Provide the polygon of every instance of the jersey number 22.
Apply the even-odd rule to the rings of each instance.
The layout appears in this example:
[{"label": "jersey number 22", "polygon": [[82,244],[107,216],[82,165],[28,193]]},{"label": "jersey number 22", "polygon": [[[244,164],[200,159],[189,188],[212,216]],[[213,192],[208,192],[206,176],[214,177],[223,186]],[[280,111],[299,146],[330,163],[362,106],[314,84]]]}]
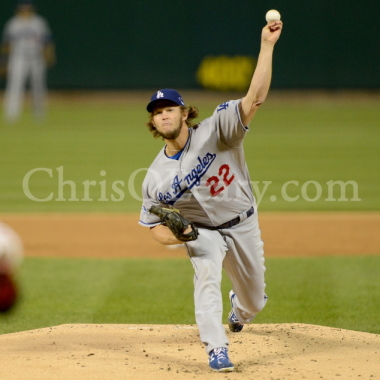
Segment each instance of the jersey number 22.
[{"label": "jersey number 22", "polygon": [[[206,187],[210,186],[210,192],[213,197],[216,196],[222,192],[225,188],[229,186],[234,179],[235,178],[234,174],[230,174],[230,169],[229,165],[225,164],[220,167],[218,172],[218,176],[213,176],[208,179],[206,183]],[[219,184],[221,180],[225,184]]]}]

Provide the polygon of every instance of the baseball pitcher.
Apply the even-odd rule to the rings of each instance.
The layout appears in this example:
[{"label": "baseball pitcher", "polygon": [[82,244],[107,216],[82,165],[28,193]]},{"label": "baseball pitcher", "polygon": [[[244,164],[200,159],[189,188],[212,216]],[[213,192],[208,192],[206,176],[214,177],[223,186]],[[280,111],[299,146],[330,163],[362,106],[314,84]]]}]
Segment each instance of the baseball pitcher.
[{"label": "baseball pitcher", "polygon": [[227,101],[217,106],[212,116],[195,125],[193,121],[198,115],[197,107],[187,106],[179,93],[172,89],[162,89],[153,94],[147,107],[150,117],[148,127],[155,137],[161,137],[165,144],[151,165],[143,183],[143,203],[139,224],[149,227],[154,239],[165,245],[184,243],[195,271],[194,283],[195,316],[202,341],[205,345],[210,368],[215,371],[226,372],[233,371],[234,367],[228,356],[229,341],[222,323],[222,297],[221,290],[222,268],[226,270],[233,287],[229,294],[231,309],[228,318],[229,329],[233,332],[240,332],[246,323],[250,323],[266,304],[264,253],[258,221],[258,212],[243,151],[243,141],[249,131],[250,122],[265,99],[270,88],[273,50],[282,30],[282,21],[270,21],[262,30],[260,51],[257,65],[247,94],[241,99]]}]

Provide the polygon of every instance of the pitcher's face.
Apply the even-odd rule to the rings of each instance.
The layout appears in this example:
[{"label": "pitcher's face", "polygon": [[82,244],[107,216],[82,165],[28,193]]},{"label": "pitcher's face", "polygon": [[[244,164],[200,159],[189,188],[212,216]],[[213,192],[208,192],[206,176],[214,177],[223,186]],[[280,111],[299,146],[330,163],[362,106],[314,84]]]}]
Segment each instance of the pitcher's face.
[{"label": "pitcher's face", "polygon": [[156,129],[160,136],[168,140],[175,140],[180,134],[183,123],[187,117],[181,110],[179,106],[166,105],[162,105],[158,104],[154,109],[153,114],[153,122]]}]

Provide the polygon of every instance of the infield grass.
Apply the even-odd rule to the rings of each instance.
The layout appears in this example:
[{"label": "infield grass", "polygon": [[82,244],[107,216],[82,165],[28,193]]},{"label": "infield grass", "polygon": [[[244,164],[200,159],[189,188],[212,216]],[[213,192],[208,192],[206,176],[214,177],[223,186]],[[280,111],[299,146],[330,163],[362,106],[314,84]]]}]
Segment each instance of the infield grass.
[{"label": "infield grass", "polygon": [[[16,308],[9,315],[0,315],[0,333],[9,333],[69,323],[163,324],[194,324],[193,287],[192,282],[193,270],[188,259],[143,260],[123,259],[108,260],[90,259],[59,259],[27,258],[19,274],[19,283],[22,297]],[[379,256],[358,256],[352,257],[296,258],[270,258],[266,260],[267,271],[266,278],[269,300],[267,306],[258,316],[255,323],[301,323],[321,325],[379,334],[378,314],[380,307]],[[224,324],[229,310],[228,292],[230,284],[225,274],[222,285],[224,297]]]},{"label": "infield grass", "polygon": [[[95,98],[91,96],[52,98],[47,119],[41,123],[35,123],[27,112],[17,125],[0,124],[0,212],[138,212],[140,205],[141,184],[147,168],[162,146],[162,141],[153,139],[144,125],[147,120],[145,96],[121,93],[116,100],[106,92]],[[260,202],[260,210],[291,211],[315,210],[364,211],[380,210],[378,191],[380,184],[380,117],[379,96],[357,95],[353,99],[331,95],[314,100],[305,93],[296,98],[281,93],[265,102],[251,124],[251,131],[245,141],[245,150],[252,181],[256,181],[257,191],[262,192],[267,182],[267,188]],[[238,97],[242,94],[213,94],[209,97],[190,92],[188,102],[200,106],[201,119],[209,117],[219,102]],[[52,194],[51,201],[38,202],[28,198],[23,187],[23,182],[30,171],[39,168],[28,180],[28,189],[35,198],[46,199]],[[327,181],[354,181],[347,185],[343,196],[339,186],[333,187],[333,194],[329,197]],[[63,181],[70,181],[74,185],[67,184],[63,186],[63,196],[58,195],[59,174]],[[84,181],[93,181],[85,192]],[[116,180],[119,193],[112,187]],[[103,180],[104,190],[103,196],[100,184]]]}]

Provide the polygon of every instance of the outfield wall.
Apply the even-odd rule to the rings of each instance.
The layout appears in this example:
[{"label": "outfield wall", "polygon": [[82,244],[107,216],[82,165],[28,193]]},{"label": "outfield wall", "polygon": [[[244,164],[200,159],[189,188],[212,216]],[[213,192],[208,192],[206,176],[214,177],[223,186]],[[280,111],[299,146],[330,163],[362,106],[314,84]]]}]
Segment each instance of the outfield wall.
[{"label": "outfield wall", "polygon": [[[275,52],[273,88],[380,88],[380,71],[378,67],[380,51],[377,47],[377,19],[376,14],[380,14],[380,2],[368,0],[357,1],[327,0],[258,1],[242,0],[238,3],[229,1],[169,0],[136,2],[119,0],[59,0],[35,0],[39,12],[49,20],[57,45],[58,65],[49,72],[49,87],[54,88],[156,88],[161,87],[200,88],[196,74],[204,57],[246,57],[254,61],[259,50],[260,34],[266,11],[271,8],[280,9],[285,25],[283,34]],[[216,65],[209,69],[208,79],[213,78],[217,81],[224,77],[226,81],[243,66],[231,64],[227,70]],[[1,26],[12,15],[16,1],[4,0],[0,2],[0,22]],[[249,65],[246,76],[251,74]]]}]

